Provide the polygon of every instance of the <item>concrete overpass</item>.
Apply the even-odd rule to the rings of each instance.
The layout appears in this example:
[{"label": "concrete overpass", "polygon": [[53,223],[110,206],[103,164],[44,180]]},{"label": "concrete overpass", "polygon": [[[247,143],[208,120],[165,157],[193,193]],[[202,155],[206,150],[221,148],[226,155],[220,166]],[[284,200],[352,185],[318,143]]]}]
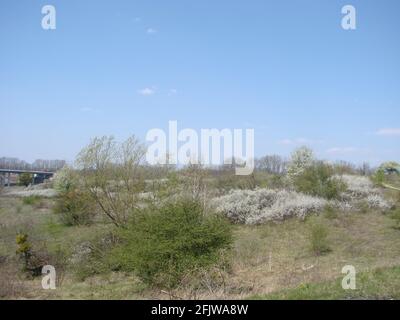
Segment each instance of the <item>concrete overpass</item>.
[{"label": "concrete overpass", "polygon": [[4,185],[5,186],[10,186],[10,178],[11,174],[20,174],[27,173],[32,175],[33,177],[32,183],[40,183],[49,178],[53,176],[55,172],[51,171],[30,170],[18,169],[1,169],[0,167],[0,184]]}]

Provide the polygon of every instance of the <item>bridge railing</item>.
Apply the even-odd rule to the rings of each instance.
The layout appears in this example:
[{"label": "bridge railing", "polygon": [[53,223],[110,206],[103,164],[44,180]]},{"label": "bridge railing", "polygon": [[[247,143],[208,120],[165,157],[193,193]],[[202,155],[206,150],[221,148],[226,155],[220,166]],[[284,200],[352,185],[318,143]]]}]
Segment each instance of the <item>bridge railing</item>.
[{"label": "bridge railing", "polygon": [[0,165],[0,170],[6,170],[25,171],[32,171],[45,172],[54,173],[59,170],[63,168],[61,167],[46,167],[26,166],[14,166]]}]

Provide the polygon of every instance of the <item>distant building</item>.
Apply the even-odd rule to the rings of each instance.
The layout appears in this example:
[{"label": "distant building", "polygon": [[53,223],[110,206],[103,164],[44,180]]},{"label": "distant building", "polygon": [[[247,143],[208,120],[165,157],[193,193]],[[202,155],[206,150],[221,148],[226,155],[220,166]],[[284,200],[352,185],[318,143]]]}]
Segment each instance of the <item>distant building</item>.
[{"label": "distant building", "polygon": [[394,166],[392,167],[393,166],[384,168],[384,172],[387,174],[400,174],[400,166]]}]

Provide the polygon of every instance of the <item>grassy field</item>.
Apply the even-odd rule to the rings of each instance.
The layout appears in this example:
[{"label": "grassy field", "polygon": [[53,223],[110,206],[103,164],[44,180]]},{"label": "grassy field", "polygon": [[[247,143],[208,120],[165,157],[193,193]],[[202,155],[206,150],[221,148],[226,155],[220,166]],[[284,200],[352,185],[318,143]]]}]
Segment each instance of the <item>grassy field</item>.
[{"label": "grassy field", "polygon": [[[391,215],[372,210],[361,212],[327,212],[308,217],[303,221],[294,218],[281,222],[256,226],[234,225],[234,245],[230,269],[220,275],[217,281],[210,280],[208,285],[194,292],[188,288],[182,287],[174,291],[173,298],[220,299],[361,299],[398,299],[400,291],[400,230],[396,229]],[[172,296],[167,292],[147,286],[133,275],[120,272],[109,272],[80,280],[73,269],[67,268],[57,289],[49,291],[41,289],[41,277],[30,279],[20,272],[15,252],[17,248],[15,241],[16,233],[23,232],[29,234],[30,240],[36,244],[43,244],[49,252],[62,252],[69,257],[78,246],[108,233],[112,226],[105,221],[99,220],[91,226],[66,226],[60,223],[57,215],[52,212],[53,199],[36,197],[31,199],[6,196],[0,198],[0,264],[3,287],[10,286],[7,297],[13,296],[17,298],[43,299],[168,299]],[[326,254],[318,256],[313,253],[310,239],[312,230],[315,225],[323,226],[328,232],[326,241],[329,249]],[[344,265],[353,265],[357,272],[357,290],[343,290],[340,285],[343,275],[341,271]]]},{"label": "grassy field", "polygon": [[330,281],[326,281],[318,283],[302,284],[295,288],[264,295],[257,295],[250,297],[251,299],[274,300],[313,300],[346,299],[400,299],[400,267],[395,267],[381,268],[363,272],[357,275],[357,289],[353,290],[343,290],[341,286],[342,278]]}]

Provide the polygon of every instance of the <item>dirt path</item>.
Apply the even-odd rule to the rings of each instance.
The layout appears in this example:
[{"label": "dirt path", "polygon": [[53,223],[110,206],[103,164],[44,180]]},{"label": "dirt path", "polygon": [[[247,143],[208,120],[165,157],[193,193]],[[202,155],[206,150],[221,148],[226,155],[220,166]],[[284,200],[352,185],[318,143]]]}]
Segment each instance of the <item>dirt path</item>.
[{"label": "dirt path", "polygon": [[387,184],[386,183],[382,183],[383,186],[387,188],[395,190],[400,191],[400,188],[395,187]]}]

